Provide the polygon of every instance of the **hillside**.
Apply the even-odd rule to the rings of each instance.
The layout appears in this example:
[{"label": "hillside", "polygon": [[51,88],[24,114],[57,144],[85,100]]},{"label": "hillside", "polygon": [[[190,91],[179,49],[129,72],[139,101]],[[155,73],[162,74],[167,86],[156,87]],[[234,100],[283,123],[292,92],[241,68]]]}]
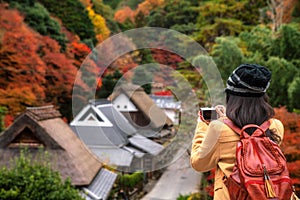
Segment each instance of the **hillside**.
[{"label": "hillside", "polygon": [[[161,0],[115,0],[111,1],[101,0],[67,0],[63,1],[43,0],[11,0],[0,3],[0,96],[0,108],[6,126],[27,106],[36,106],[48,104],[53,104],[60,109],[67,121],[72,118],[71,106],[73,83],[82,63],[91,50],[109,37],[126,30],[147,26],[169,28],[180,32],[192,38],[204,47],[213,58],[224,78],[240,62],[258,61],[263,64],[269,65],[276,73],[280,74],[277,69],[286,70],[285,77],[280,77],[282,80],[270,87],[274,96],[284,95],[289,98],[279,98],[273,102],[275,106],[286,105],[290,110],[299,109],[296,99],[299,85],[299,78],[293,78],[292,84],[286,84],[287,81],[291,82],[291,76],[299,73],[299,19],[299,0],[283,0],[283,6],[279,4],[269,5],[263,0],[253,2],[249,0],[236,1],[214,0],[199,2],[195,0],[182,1],[176,0],[165,1]],[[146,80],[153,82],[158,82],[167,87],[173,83],[171,72],[173,68],[182,74],[196,91],[200,98],[205,102],[205,86],[200,75],[191,64],[178,55],[167,51],[156,49],[140,49],[117,58],[105,71],[99,78],[98,73],[104,70],[100,57],[96,58],[89,58],[89,64],[85,71],[78,75],[83,78],[73,86],[80,90],[83,97],[94,85],[98,87],[96,96],[100,98],[107,97],[118,79],[127,72],[125,79],[134,79],[138,82],[132,69],[142,64],[149,63],[160,63],[170,68],[157,68],[153,73],[141,72]],[[292,35],[292,39],[284,35]],[[113,50],[107,49],[108,53]]]}]

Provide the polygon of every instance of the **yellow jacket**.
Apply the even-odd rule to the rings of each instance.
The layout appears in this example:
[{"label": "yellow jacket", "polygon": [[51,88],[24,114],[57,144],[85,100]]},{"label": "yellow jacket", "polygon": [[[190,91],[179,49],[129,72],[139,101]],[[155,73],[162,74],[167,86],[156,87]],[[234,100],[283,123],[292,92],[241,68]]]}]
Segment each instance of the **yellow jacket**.
[{"label": "yellow jacket", "polygon": [[[228,126],[223,123],[223,118],[213,121],[208,125],[202,121],[198,121],[193,141],[190,161],[193,168],[198,171],[205,172],[210,170],[216,168],[214,188],[214,200],[230,200],[228,192],[226,187],[224,184],[222,179],[224,175],[229,176],[233,170],[236,154],[236,147],[237,143],[240,139],[238,134],[231,130]],[[276,119],[271,119],[270,129],[274,131],[281,139],[283,138],[284,130],[282,123]]]}]

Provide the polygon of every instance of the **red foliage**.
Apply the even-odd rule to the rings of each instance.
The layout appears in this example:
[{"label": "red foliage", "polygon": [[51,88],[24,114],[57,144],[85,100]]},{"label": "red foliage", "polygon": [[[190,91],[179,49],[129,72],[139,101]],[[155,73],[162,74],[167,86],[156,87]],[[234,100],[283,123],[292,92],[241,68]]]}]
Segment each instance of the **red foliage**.
[{"label": "red foliage", "polygon": [[160,49],[151,49],[152,55],[154,60],[159,63],[165,65],[166,65],[175,69],[177,68],[179,63],[184,61],[184,59],[180,56],[179,55],[172,52]]},{"label": "red foliage", "polygon": [[7,127],[13,123],[14,119],[14,117],[13,116],[8,114],[9,115],[5,115],[4,120],[4,126]]},{"label": "red foliage", "polygon": [[276,112],[275,118],[279,119],[283,123],[285,131],[284,132],[284,138],[281,145],[283,151],[287,159],[289,171],[290,171],[290,175],[294,184],[296,188],[297,194],[300,195],[300,147],[299,143],[300,139],[300,115],[293,113],[288,112],[285,107],[280,107],[282,108],[276,108],[275,110],[275,114]]},{"label": "red foliage", "polygon": [[151,49],[152,56],[154,60],[158,63],[162,64],[160,68],[160,73],[155,74],[154,80],[152,81],[161,83],[162,82],[166,85],[172,85],[174,80],[174,79],[172,76],[172,71],[178,69],[179,62],[180,63],[184,61],[184,60],[182,57],[170,51],[165,50],[161,49]]},{"label": "red foliage", "polygon": [[[28,27],[24,22],[23,18],[17,10],[9,9],[6,4],[0,4],[0,97],[0,105],[8,108],[9,115],[15,116],[22,112],[26,106],[37,106],[51,103],[61,108],[62,114],[71,114],[66,112],[71,106],[72,90],[77,71],[91,50],[84,44],[80,43],[76,38],[72,36],[73,42],[69,44],[66,52],[62,54],[59,43],[47,36],[42,36]],[[96,81],[97,65],[91,60],[87,60],[86,64],[88,65],[82,73],[86,77],[95,76]],[[89,87],[83,81],[79,82],[79,87],[85,90]]]},{"label": "red foliage", "polygon": [[26,106],[34,105],[42,101],[45,96],[43,85],[45,82],[45,76],[44,76],[46,67],[45,65],[36,52],[38,51],[41,43],[36,33],[30,29],[23,23],[23,19],[19,13],[15,10],[9,10],[4,4],[0,4],[0,28],[1,32],[0,59],[0,105],[7,107],[9,112],[13,115],[17,114]]},{"label": "red foliage", "polygon": [[124,23],[126,20],[130,20],[131,22],[135,23],[135,19],[138,14],[141,13],[145,16],[149,15],[151,11],[158,7],[163,5],[164,1],[165,0],[145,0],[139,4],[136,10],[133,10],[127,6],[124,7],[116,12],[113,19],[120,23]]}]

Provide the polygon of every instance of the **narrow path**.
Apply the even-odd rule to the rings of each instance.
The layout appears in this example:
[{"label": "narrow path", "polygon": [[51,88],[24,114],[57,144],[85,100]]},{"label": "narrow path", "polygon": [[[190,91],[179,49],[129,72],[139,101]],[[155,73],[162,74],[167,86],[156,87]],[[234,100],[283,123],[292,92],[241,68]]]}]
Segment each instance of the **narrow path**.
[{"label": "narrow path", "polygon": [[199,190],[199,186],[202,174],[195,171],[190,167],[189,157],[186,153],[175,162],[167,168],[152,190],[148,194],[141,199],[144,200],[176,200],[179,195],[185,195],[200,191]]}]

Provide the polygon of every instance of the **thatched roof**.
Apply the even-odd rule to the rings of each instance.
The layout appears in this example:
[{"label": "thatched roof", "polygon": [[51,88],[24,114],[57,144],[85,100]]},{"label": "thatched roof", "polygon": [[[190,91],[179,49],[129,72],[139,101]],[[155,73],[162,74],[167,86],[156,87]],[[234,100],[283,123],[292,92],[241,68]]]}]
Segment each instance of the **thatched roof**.
[{"label": "thatched roof", "polygon": [[29,108],[15,120],[13,124],[0,135],[0,166],[9,166],[13,158],[19,155],[21,147],[27,147],[30,154],[35,160],[41,161],[39,147],[43,147],[45,151],[49,152],[49,157],[52,168],[60,173],[63,179],[70,177],[73,184],[78,186],[89,185],[101,168],[102,164],[97,158],[74,133],[71,129],[60,117],[60,113],[51,106],[42,107]]},{"label": "thatched roof", "polygon": [[146,93],[143,89],[143,88],[137,85],[129,84],[123,84],[117,88],[111,95],[109,98],[110,101],[114,101],[121,93],[125,94],[132,102],[143,114],[148,120],[149,118],[151,122],[150,126],[155,129],[161,128],[162,127],[166,125],[171,126],[172,122],[168,117],[163,110],[159,108],[151,98]]}]

